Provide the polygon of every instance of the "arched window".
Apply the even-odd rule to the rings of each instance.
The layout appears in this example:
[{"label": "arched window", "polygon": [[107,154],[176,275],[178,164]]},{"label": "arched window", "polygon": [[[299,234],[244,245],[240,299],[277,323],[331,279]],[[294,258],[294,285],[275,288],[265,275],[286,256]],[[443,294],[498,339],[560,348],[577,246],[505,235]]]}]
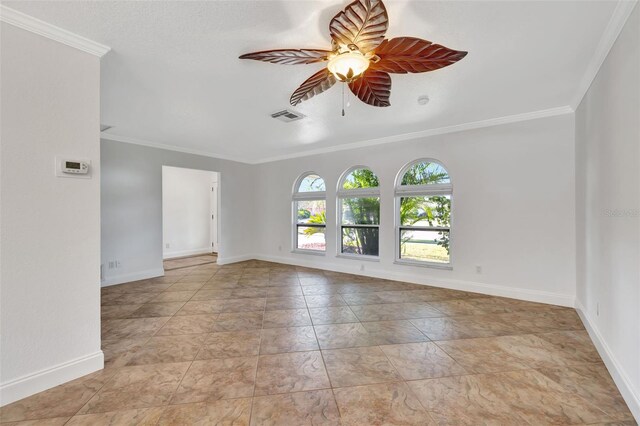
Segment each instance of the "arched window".
[{"label": "arched window", "polygon": [[338,232],[340,236],[340,244],[339,251],[341,255],[350,256],[370,256],[377,257],[379,253],[380,194],[378,177],[368,168],[361,166],[357,166],[349,169],[344,173],[339,181],[337,193],[338,199]]},{"label": "arched window", "polygon": [[313,172],[307,172],[300,176],[296,181],[294,185],[293,196],[293,247],[295,251],[326,252],[326,247],[325,235],[326,223],[326,189],[324,180],[317,174]]},{"label": "arched window", "polygon": [[445,266],[450,264],[451,199],[452,193],[452,187],[449,175],[445,167],[436,160],[422,159],[410,163],[403,167],[398,175],[395,188],[396,218],[396,261],[400,262],[426,264]]}]

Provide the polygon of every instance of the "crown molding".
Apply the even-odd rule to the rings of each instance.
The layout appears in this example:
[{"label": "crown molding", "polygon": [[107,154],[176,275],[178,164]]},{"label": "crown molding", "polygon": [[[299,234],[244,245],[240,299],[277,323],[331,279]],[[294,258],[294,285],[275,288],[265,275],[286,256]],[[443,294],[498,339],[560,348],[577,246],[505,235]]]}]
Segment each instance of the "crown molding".
[{"label": "crown molding", "polygon": [[100,137],[101,139],[125,143],[178,152],[224,160],[250,164],[256,164],[248,159],[232,156],[222,155],[206,151],[182,147],[166,144],[125,136],[108,133],[101,133]]},{"label": "crown molding", "polygon": [[103,56],[112,49],[111,48],[48,23],[23,13],[0,4],[0,21],[34,33],[69,46],[99,57]]},{"label": "crown molding", "polygon": [[295,158],[341,151],[392,143],[405,141],[432,136],[458,132],[518,122],[567,114],[574,113],[574,109],[569,106],[565,106],[548,109],[500,117],[438,128],[366,140],[323,148],[261,159],[254,162],[254,164],[266,163]]},{"label": "crown molding", "polygon": [[432,136],[458,132],[489,127],[574,113],[573,109],[568,106],[554,108],[472,122],[415,132],[401,134],[385,137],[354,142],[341,145],[328,147],[254,160],[240,157],[221,155],[206,151],[198,150],[144,140],[108,133],[101,133],[101,139],[109,140],[168,150],[249,164],[261,164],[290,159],[367,147],[411,140]]},{"label": "crown molding", "polygon": [[624,26],[638,2],[638,0],[619,0],[594,52],[590,62],[581,80],[576,96],[570,106],[575,110],[577,109],[597,75]]}]

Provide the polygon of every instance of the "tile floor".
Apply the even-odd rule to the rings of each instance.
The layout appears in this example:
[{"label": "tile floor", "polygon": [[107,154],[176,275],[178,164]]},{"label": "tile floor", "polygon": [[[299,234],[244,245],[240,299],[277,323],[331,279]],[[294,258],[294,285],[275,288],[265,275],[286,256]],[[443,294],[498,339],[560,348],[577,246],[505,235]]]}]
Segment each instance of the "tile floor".
[{"label": "tile floor", "polygon": [[213,263],[217,262],[217,254],[209,254],[190,256],[171,259],[164,260],[163,265],[165,271],[170,270],[201,265]]},{"label": "tile floor", "polygon": [[568,424],[636,424],[573,309],[424,286],[255,261],[221,267],[213,263],[168,271],[164,277],[104,288],[102,296],[102,335],[106,364],[104,370],[4,407],[0,410],[2,425],[186,425],[190,424],[289,425]]}]

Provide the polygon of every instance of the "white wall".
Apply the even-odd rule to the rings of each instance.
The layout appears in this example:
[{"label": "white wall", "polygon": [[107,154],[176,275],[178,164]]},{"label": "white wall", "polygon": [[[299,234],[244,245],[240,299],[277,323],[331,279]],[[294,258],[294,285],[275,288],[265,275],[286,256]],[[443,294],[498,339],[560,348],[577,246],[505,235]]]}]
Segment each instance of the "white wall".
[{"label": "white wall", "polygon": [[[254,207],[255,167],[246,164],[166,150],[112,141],[103,139],[101,143],[102,178],[101,185],[101,233],[102,261],[104,268],[103,285],[163,275],[162,184],[162,166],[171,166],[219,172],[220,210],[219,263],[240,259],[253,252],[254,240],[252,213]],[[107,268],[109,261],[120,261],[120,267],[112,269]]]},{"label": "white wall", "polygon": [[[1,24],[1,104],[0,191],[2,199],[0,206],[0,313],[0,403],[4,404],[102,368],[103,360],[100,344],[100,284],[99,269],[100,247],[100,178],[99,117],[100,63],[98,57],[4,23]],[[91,159],[93,169],[92,179],[57,178],[54,174],[54,158],[57,154]]]},{"label": "white wall", "polygon": [[211,237],[212,220],[211,216],[212,183],[217,182],[217,173],[191,169],[162,166],[162,199],[163,221],[163,258],[168,258],[212,252]]},{"label": "white wall", "polygon": [[600,347],[603,356],[636,419],[640,418],[640,8],[637,5],[576,113],[577,209],[577,305],[591,328],[592,335]]},{"label": "white wall", "polygon": [[[359,273],[361,263],[369,274],[567,305],[573,305],[575,290],[575,241],[574,120],[573,113],[554,117],[426,138],[418,140],[267,163],[259,166],[260,186],[257,196],[261,212],[261,222],[269,225],[263,228],[261,244],[257,251],[263,258]],[[448,168],[453,184],[453,211],[451,243],[453,271],[394,264],[394,237],[393,185],[397,173],[405,163],[423,157],[439,159]],[[380,263],[375,263],[336,258],[335,191],[339,175],[349,167],[358,164],[369,166],[380,178],[381,194]],[[291,192],[293,183],[300,174],[309,170],[317,172],[325,179],[327,188],[327,252],[325,257],[291,253]],[[476,265],[482,266],[482,274],[476,273]]]}]

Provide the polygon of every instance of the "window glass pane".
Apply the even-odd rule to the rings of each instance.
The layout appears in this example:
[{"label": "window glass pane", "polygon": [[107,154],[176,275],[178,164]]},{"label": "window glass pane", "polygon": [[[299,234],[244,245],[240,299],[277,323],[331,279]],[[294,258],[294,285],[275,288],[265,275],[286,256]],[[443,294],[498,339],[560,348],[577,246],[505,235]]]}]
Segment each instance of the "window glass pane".
[{"label": "window glass pane", "polygon": [[441,164],[431,162],[423,162],[413,165],[405,174],[400,185],[415,185],[438,184],[450,183],[450,179],[448,173]]},{"label": "window glass pane", "polygon": [[326,200],[306,200],[302,201],[296,201],[297,223],[302,224],[310,223],[315,224],[326,224]]},{"label": "window glass pane", "polygon": [[325,233],[325,227],[313,227],[297,226],[297,249],[325,251],[326,250]]},{"label": "window glass pane", "polygon": [[449,231],[429,231],[407,230],[400,230],[400,258],[412,260],[434,262],[445,263],[449,263]]},{"label": "window glass pane", "polygon": [[380,200],[379,197],[358,197],[356,198],[347,198],[341,199],[342,209],[342,224],[368,224],[379,225]]},{"label": "window glass pane", "polygon": [[401,226],[450,227],[451,201],[451,195],[439,195],[437,196],[427,196],[401,197],[400,204],[400,220]]},{"label": "window glass pane", "polygon": [[324,180],[319,176],[314,174],[310,174],[303,178],[298,189],[298,192],[305,192],[324,191],[326,190]]},{"label": "window glass pane", "polygon": [[352,254],[378,256],[379,252],[379,231],[378,227],[366,227],[362,228],[350,227],[342,227],[342,245],[341,252],[347,254]]},{"label": "window glass pane", "polygon": [[348,174],[345,179],[343,185],[343,189],[351,189],[364,188],[379,187],[379,182],[377,177],[370,169],[357,169]]}]

